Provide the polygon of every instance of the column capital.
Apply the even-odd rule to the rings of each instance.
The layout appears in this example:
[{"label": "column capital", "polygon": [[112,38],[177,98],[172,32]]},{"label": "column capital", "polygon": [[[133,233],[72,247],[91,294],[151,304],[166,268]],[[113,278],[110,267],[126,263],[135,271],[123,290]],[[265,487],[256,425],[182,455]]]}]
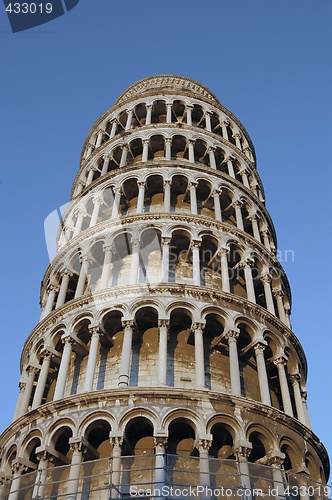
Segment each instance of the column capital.
[{"label": "column capital", "polygon": [[301,380],[301,376],[300,373],[293,373],[295,374],[290,374],[289,376],[290,382],[293,384],[291,385],[299,384],[300,380]]},{"label": "column capital", "polygon": [[244,258],[239,264],[240,267],[247,268],[252,268],[254,265],[254,260],[251,258]]},{"label": "column capital", "polygon": [[195,332],[196,331],[200,330],[203,331],[205,327],[205,323],[202,323],[196,322],[194,323],[193,323],[191,327],[191,331]]},{"label": "column capital", "polygon": [[128,329],[129,328],[133,329],[134,327],[134,321],[132,320],[122,320],[121,322],[124,329]]},{"label": "column capital", "polygon": [[192,240],[192,244],[193,248],[200,248],[201,244],[201,241],[197,240]]},{"label": "column capital", "polygon": [[243,202],[241,200],[237,199],[236,201],[235,199],[232,203],[232,205],[236,208],[241,208],[243,204]]},{"label": "column capital", "polygon": [[202,438],[204,439],[199,438],[197,442],[196,447],[200,450],[198,451],[203,451],[208,452],[208,451],[212,444],[212,440],[210,439]]},{"label": "column capital", "polygon": [[64,269],[61,271],[61,275],[62,277],[67,276],[71,277],[73,276],[73,272],[68,269]]},{"label": "column capital", "polygon": [[195,190],[198,184],[197,182],[192,181],[191,180],[188,184],[189,189],[193,189],[194,188]]},{"label": "column capital", "polygon": [[154,447],[158,449],[158,448],[162,450],[162,452],[167,444],[168,438],[168,436],[161,435],[163,436],[154,436],[153,439],[154,443]]},{"label": "column capital", "polygon": [[137,181],[137,184],[139,188],[145,188],[146,183],[144,182],[146,181]]},{"label": "column capital", "polygon": [[11,465],[11,467],[13,475],[21,475],[27,471],[28,469],[28,465],[21,462],[19,458],[18,457]]},{"label": "column capital", "polygon": [[142,144],[145,145],[149,145],[150,139],[149,138],[145,138],[143,139],[142,140]]},{"label": "column capital", "polygon": [[171,186],[171,181],[172,183],[171,179],[165,179],[163,185],[165,186],[163,187],[170,186]]},{"label": "column capital", "polygon": [[169,328],[170,324],[170,320],[166,319],[158,319],[158,327],[161,328],[159,327],[164,327]]},{"label": "column capital", "polygon": [[284,293],[281,287],[274,287],[272,290],[274,295],[276,296],[274,297],[281,297],[285,294]]},{"label": "column capital", "polygon": [[262,353],[263,355],[266,346],[266,342],[261,340],[260,340],[253,346],[256,354],[258,353]]},{"label": "column capital", "polygon": [[172,138],[170,137],[165,137],[164,141],[165,139],[165,143],[171,143],[172,142]]},{"label": "column capital", "polygon": [[162,245],[169,245],[171,243],[171,239],[173,238],[169,237],[161,237],[161,241]]},{"label": "column capital", "polygon": [[62,343],[64,346],[69,345],[74,345],[75,343],[74,339],[68,335],[67,336],[61,339]]},{"label": "column capital", "polygon": [[267,460],[266,464],[269,466],[276,467],[274,468],[279,468],[281,467],[283,463],[285,458],[285,454],[277,450],[272,450],[267,453]]},{"label": "column capital", "polygon": [[239,440],[234,444],[232,449],[234,454],[240,462],[241,461],[246,461],[248,458],[252,450],[252,443],[248,441],[243,440]]},{"label": "column capital", "polygon": [[46,289],[47,293],[54,292],[58,292],[60,287],[57,284],[53,283],[49,283],[49,284]]},{"label": "column capital", "polygon": [[230,329],[224,334],[224,338],[228,340],[229,342],[234,341],[236,342],[240,334],[240,333],[239,329]]},{"label": "column capital", "polygon": [[274,365],[278,367],[279,369],[279,366],[285,366],[287,363],[287,358],[283,355],[273,360]]},{"label": "column capital", "polygon": [[137,249],[140,245],[140,239],[138,238],[133,237],[132,236],[131,241],[132,248],[136,247]]},{"label": "column capital", "polygon": [[268,283],[268,284],[271,283],[272,279],[270,275],[271,274],[266,273],[262,275],[261,274],[260,279],[263,284]]},{"label": "column capital", "polygon": [[94,335],[99,337],[99,336],[103,335],[103,332],[99,325],[97,326],[90,326],[89,325],[88,330],[92,337]]},{"label": "column capital", "polygon": [[223,120],[219,123],[223,126],[229,126],[230,124],[230,122],[226,119]]},{"label": "column capital", "polygon": [[230,250],[230,247],[226,246],[225,247],[221,247],[220,251],[219,249],[219,254],[222,255],[228,255]]}]

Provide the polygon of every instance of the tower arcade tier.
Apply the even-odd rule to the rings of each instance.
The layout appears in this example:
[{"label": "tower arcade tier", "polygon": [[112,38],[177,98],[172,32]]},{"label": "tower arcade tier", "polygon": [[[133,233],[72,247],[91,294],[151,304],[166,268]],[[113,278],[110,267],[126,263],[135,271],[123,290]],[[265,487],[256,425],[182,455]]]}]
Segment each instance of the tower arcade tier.
[{"label": "tower arcade tier", "polygon": [[42,498],[91,499],[128,498],[140,489],[145,498],[185,498],[185,493],[158,494],[163,487],[205,487],[198,491],[202,498],[222,498],[217,489],[223,487],[234,489],[244,487],[249,498],[256,487],[272,497],[269,489],[277,487],[277,497],[297,496],[286,488],[306,487],[304,498],[325,497],[330,464],[324,447],[311,429],[306,402],[306,358],[300,343],[290,327],[291,294],[287,277],[277,258],[276,232],[265,206],[264,190],[257,171],[254,147],[243,125],[204,86],[187,78],[163,75],[144,79],[128,88],[108,111],[94,124],[86,138],[68,206],[57,233],[57,253],[45,273],[41,288],[41,318],[24,345],[21,360],[20,392],[13,421],[0,438],[2,493],[4,499]]}]

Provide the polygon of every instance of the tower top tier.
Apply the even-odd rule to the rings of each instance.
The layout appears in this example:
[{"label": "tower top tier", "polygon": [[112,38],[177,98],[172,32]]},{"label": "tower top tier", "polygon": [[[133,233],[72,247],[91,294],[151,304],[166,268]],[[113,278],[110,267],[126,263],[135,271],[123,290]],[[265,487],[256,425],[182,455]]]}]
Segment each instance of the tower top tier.
[{"label": "tower top tier", "polygon": [[115,103],[117,105],[121,104],[129,100],[146,95],[155,95],[157,88],[162,92],[176,94],[176,93],[185,94],[192,96],[195,95],[201,99],[207,100],[214,104],[220,105],[220,103],[216,96],[206,87],[194,80],[176,75],[158,75],[150,77],[142,79],[130,86],[127,90],[122,93]]}]

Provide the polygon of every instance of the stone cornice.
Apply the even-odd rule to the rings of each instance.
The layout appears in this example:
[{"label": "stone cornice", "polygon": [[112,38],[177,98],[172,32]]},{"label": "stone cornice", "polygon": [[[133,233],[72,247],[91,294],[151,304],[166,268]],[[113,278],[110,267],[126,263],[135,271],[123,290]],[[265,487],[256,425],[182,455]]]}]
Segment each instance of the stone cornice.
[{"label": "stone cornice", "polygon": [[326,449],[317,436],[307,427],[294,418],[273,407],[245,398],[224,393],[204,390],[176,388],[170,387],[162,388],[130,387],[101,390],[88,393],[73,395],[60,400],[47,403],[25,414],[9,426],[1,435],[0,450],[10,439],[19,435],[22,430],[30,428],[45,421],[49,421],[52,426],[52,418],[58,419],[64,410],[67,417],[70,413],[70,409],[74,412],[78,410],[82,412],[83,407],[91,410],[103,408],[107,408],[107,412],[112,415],[112,409],[120,399],[123,406],[130,403],[131,408],[142,405],[142,401],[148,400],[153,404],[154,402],[166,404],[173,401],[177,402],[184,399],[190,401],[190,405],[194,408],[199,408],[208,402],[214,407],[221,404],[242,410],[271,419],[301,436],[315,449],[323,464],[326,464],[326,475],[329,476],[329,459]]},{"label": "stone cornice", "polygon": [[179,297],[196,300],[206,303],[218,304],[221,307],[229,307],[233,306],[237,307],[250,317],[264,324],[273,326],[291,343],[297,353],[302,364],[305,378],[307,374],[307,361],[302,347],[296,335],[280,320],[264,308],[245,299],[239,296],[224,292],[208,287],[201,287],[193,285],[164,283],[166,284],[162,284],[148,286],[142,285],[132,285],[115,287],[83,296],[79,298],[71,300],[62,306],[54,310],[36,325],[27,339],[22,350],[21,361],[21,372],[27,362],[29,355],[34,343],[58,322],[75,310],[79,311],[90,304],[98,304],[98,308],[103,302],[111,307],[120,300],[122,304],[126,297],[131,299],[138,296],[150,298],[154,296]]}]

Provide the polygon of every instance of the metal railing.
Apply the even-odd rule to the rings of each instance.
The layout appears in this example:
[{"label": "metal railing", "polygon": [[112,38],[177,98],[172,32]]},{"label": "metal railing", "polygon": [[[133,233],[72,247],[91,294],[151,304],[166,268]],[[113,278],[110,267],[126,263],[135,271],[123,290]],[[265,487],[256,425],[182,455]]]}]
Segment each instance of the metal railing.
[{"label": "metal railing", "polygon": [[202,459],[194,457],[165,454],[161,455],[145,455],[123,457],[116,459],[100,459],[75,465],[75,473],[70,465],[53,467],[23,474],[18,479],[4,478],[0,487],[0,500],[128,500],[132,498],[156,499],[161,498],[171,500],[176,499],[225,500],[229,498],[247,500],[287,499],[292,500],[317,500],[331,498],[331,489],[327,485],[311,480],[306,474],[296,474],[272,467],[251,463],[245,464],[245,471],[242,464],[236,461],[216,458]]}]

